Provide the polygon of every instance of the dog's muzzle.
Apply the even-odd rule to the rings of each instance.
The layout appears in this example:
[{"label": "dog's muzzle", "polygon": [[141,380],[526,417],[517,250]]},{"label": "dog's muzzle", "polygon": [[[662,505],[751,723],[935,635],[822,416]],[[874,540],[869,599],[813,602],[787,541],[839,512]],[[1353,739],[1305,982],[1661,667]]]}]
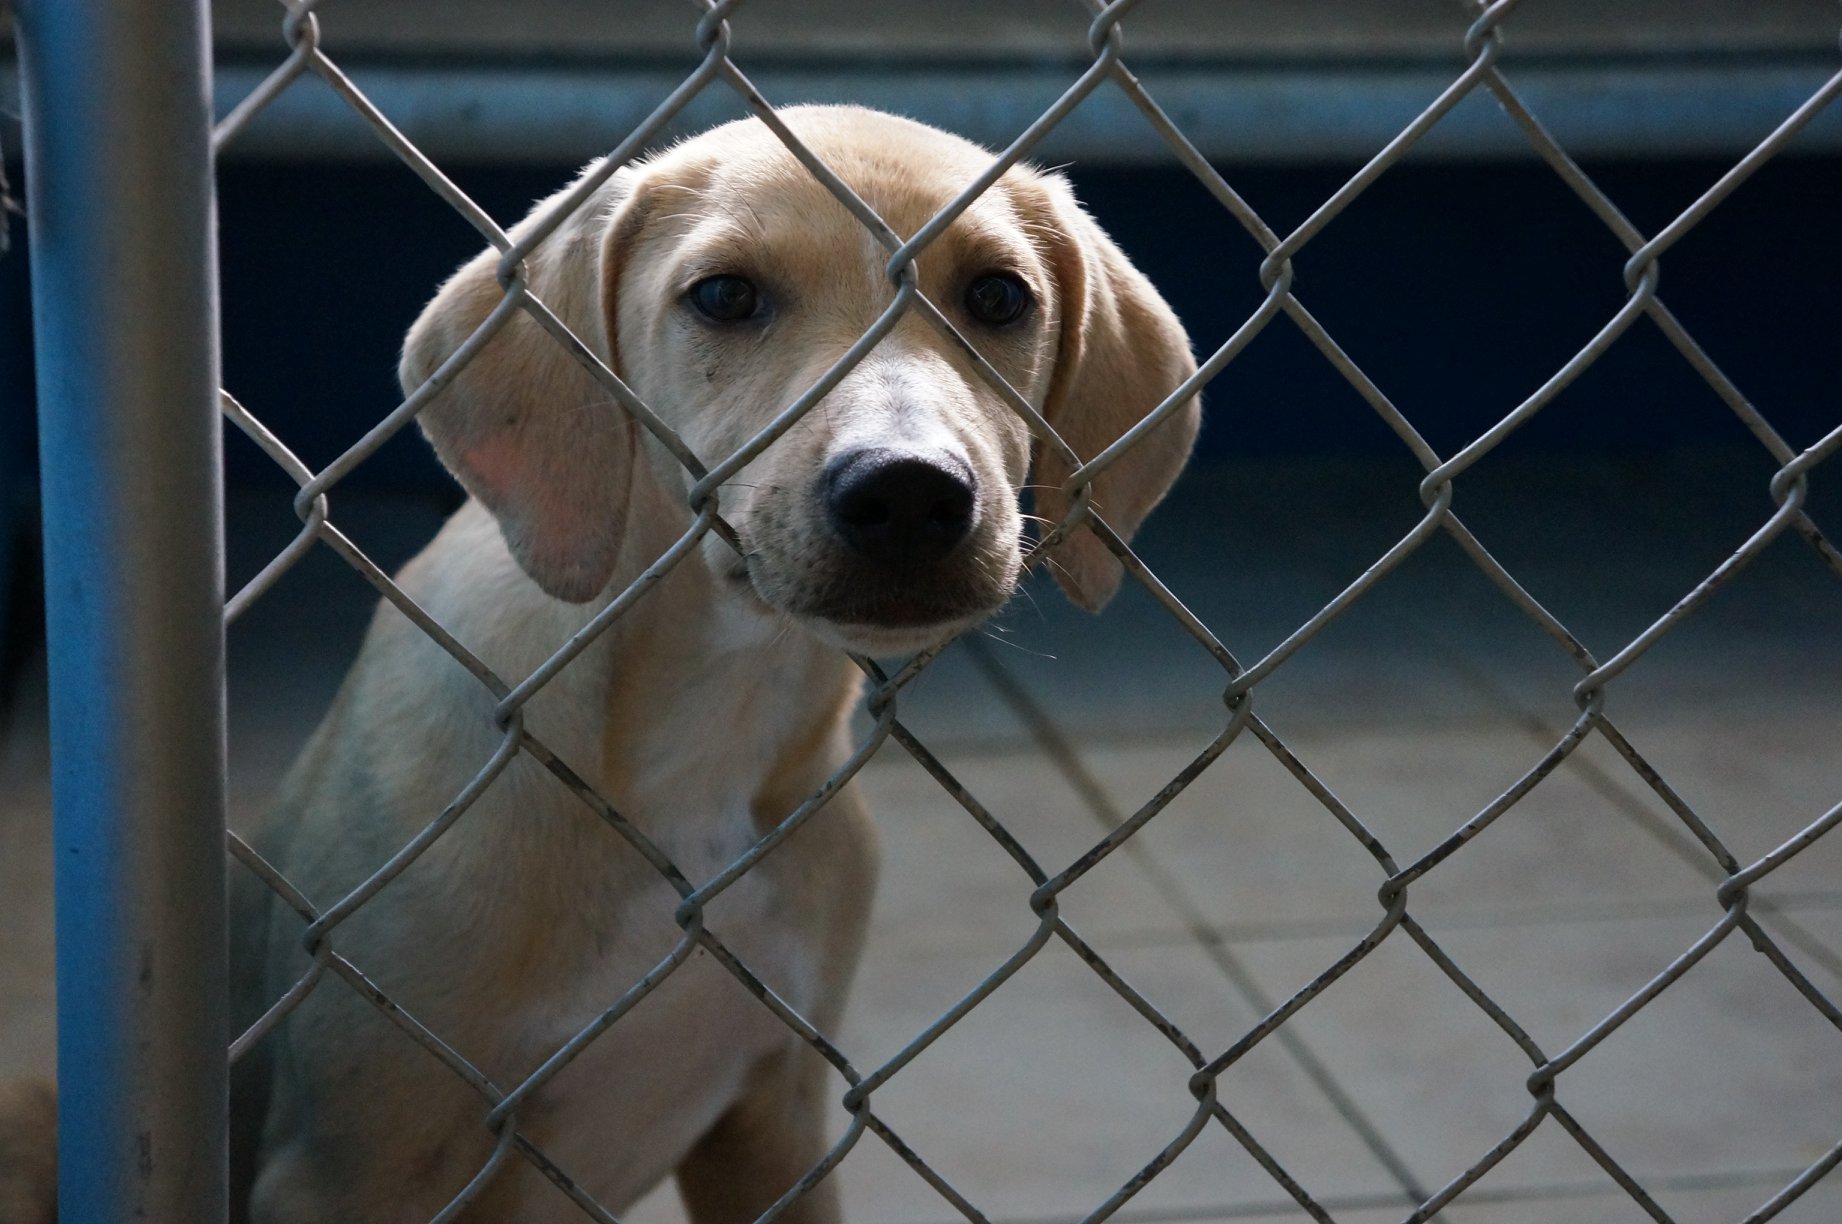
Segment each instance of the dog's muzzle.
[{"label": "dog's muzzle", "polygon": [[813,492],[830,544],[830,560],[819,567],[823,574],[797,610],[835,624],[876,630],[945,626],[987,614],[1007,593],[985,589],[977,546],[981,519],[978,483],[967,461],[950,452],[867,447],[844,452],[829,461],[814,483]]}]

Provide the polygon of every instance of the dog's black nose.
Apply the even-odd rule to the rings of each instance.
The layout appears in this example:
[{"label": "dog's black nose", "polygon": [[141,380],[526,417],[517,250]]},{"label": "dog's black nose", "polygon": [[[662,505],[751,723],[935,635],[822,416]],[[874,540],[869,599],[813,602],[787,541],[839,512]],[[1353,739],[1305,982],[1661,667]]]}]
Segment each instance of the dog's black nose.
[{"label": "dog's black nose", "polygon": [[879,449],[865,449],[842,455],[828,466],[822,481],[822,496],[835,530],[852,550],[869,559],[895,565],[923,564],[941,559],[967,536],[973,519],[974,494],[970,470],[957,458],[938,454],[923,456]]}]

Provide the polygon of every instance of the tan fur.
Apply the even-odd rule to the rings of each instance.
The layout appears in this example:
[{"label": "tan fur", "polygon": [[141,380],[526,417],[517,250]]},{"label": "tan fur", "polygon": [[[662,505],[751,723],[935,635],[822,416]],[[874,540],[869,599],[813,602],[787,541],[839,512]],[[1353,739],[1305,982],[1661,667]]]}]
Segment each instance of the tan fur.
[{"label": "tan fur", "polygon": [[[742,557],[713,533],[526,706],[523,723],[699,884],[715,875],[825,783],[846,755],[859,672],[837,647],[874,654],[920,649],[971,626],[1010,598],[1021,564],[1019,507],[1035,440],[959,348],[910,314],[802,420],[720,489],[720,511],[741,537]],[[887,253],[756,121],[722,127],[616,173],[526,261],[527,286],[713,467],[744,443],[826,372],[888,305]],[[441,840],[334,932],[334,948],[503,1091],[516,1086],[680,944],[676,892],[554,776],[521,752]],[[421,413],[428,438],[473,497],[397,579],[410,596],[510,684],[528,675],[687,531],[689,475],[552,338],[520,311]],[[674,1171],[696,1224],[751,1221],[819,1161],[845,1084],[701,948],[519,1110],[518,1129],[616,1213]],[[493,1149],[480,1096],[330,975],[235,1072],[232,1159],[255,1224],[426,1222],[479,1171]],[[1083,457],[1098,453],[1194,370],[1184,332],[1057,178],[1021,168],[1009,171],[919,257],[920,288]],[[458,795],[502,742],[485,688],[389,605],[382,606],[340,693],[251,840],[319,907],[333,904],[400,849]],[[704,925],[820,1031],[835,1031],[869,916],[875,842],[855,787],[849,786],[707,908]],[[915,578],[869,578],[823,510],[818,476],[855,447],[943,456],[966,472],[975,498],[962,544]],[[782,112],[789,125],[902,236],[916,231],[989,165],[990,153],[926,126],[860,109],[815,107]],[[299,917],[237,871],[234,928],[238,1019],[246,1024],[308,969]],[[449,280],[409,331],[401,369],[407,391],[441,368],[502,300],[491,250]],[[1174,480],[1197,427],[1194,400],[1095,484],[1095,508],[1127,536]],[[463,1216],[473,1224],[533,1224],[575,1217],[559,1191],[514,1156]],[[773,305],[758,326],[713,327],[686,304],[688,287],[716,273],[750,277]],[[1083,528],[1057,548],[1057,576],[1074,600],[1098,608],[1119,581],[1119,563]],[[1022,280],[1035,306],[1012,326],[980,325],[965,305],[969,283],[997,271]],[[782,1218],[793,1224],[836,1224],[837,1196],[829,1180]],[[1038,508],[1060,515],[1066,466],[1042,458]]]}]

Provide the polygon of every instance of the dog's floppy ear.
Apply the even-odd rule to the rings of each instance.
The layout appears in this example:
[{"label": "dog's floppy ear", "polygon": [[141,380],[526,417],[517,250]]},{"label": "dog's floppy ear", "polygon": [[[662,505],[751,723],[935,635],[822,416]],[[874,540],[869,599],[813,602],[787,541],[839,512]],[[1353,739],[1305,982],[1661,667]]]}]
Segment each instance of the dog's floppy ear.
[{"label": "dog's floppy ear", "polygon": [[[527,313],[520,308],[420,413],[419,422],[443,462],[469,492],[492,510],[513,556],[542,589],[561,600],[586,603],[608,585],[616,562],[636,447],[633,421],[594,377]],[[611,339],[619,237],[636,227],[622,224],[624,206],[631,202],[633,172],[622,170],[548,236],[526,259],[529,287],[600,359],[619,372]],[[437,293],[407,334],[398,375],[406,393],[413,391],[467,340],[505,296],[497,280],[499,253],[490,248],[461,268]],[[512,235],[521,235],[570,189],[537,204]]]},{"label": "dog's floppy ear", "polygon": [[[1031,183],[1043,211],[1037,235],[1047,246],[1059,295],[1059,347],[1042,414],[1083,461],[1096,456],[1147,415],[1196,370],[1187,335],[1168,305],[1078,203],[1062,177],[1044,174]],[[1120,536],[1128,539],[1171,486],[1188,457],[1200,423],[1200,401],[1192,397],[1094,480],[1091,505]],[[1049,553],[1050,568],[1069,599],[1093,612],[1115,593],[1124,570],[1096,534],[1081,526]],[[1037,513],[1054,525],[1067,515],[1071,501],[1060,489],[1073,470],[1049,449],[1038,444],[1033,477]]]}]

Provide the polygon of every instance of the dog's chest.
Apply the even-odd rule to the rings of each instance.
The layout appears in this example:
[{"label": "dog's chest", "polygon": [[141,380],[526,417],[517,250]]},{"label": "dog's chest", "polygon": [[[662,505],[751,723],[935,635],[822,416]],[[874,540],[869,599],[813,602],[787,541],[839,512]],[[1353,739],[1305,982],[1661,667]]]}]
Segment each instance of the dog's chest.
[{"label": "dog's chest", "polygon": [[[845,912],[814,901],[832,889],[866,886],[841,848],[855,845],[839,812],[821,811],[817,829],[792,836],[708,900],[697,918],[680,914],[684,889],[705,889],[765,835],[762,795],[775,792],[775,809],[796,802],[824,776],[828,745],[812,728],[830,720],[788,718],[792,695],[844,691],[804,647],[771,650],[771,639],[717,651],[624,651],[597,670],[587,658],[538,695],[527,714],[532,733],[568,763],[650,847],[638,850],[529,754],[516,758],[406,884],[393,912],[371,915],[377,938],[395,952],[405,1001],[507,1092],[539,1076],[517,1111],[517,1128],[582,1186],[615,1211],[657,1182],[741,1095],[751,1074],[798,1039],[722,962],[730,954],[785,1004],[808,1016],[838,989],[836,930]],[[523,1168],[503,1188],[506,1221],[533,1219],[556,1192]],[[431,1128],[430,1143],[477,1138],[477,1118],[457,1116],[450,1128]],[[789,758],[809,762],[791,787],[772,785]],[[454,755],[474,760],[491,746],[483,740]]]},{"label": "dog's chest", "polygon": [[[791,893],[809,870],[797,839],[783,845],[714,898],[688,931],[673,919],[682,897],[643,857],[623,846],[610,856],[590,854],[547,884],[577,897],[577,913],[553,934],[561,944],[509,1031],[503,1060],[525,1074],[619,1011],[543,1088],[520,1123],[558,1163],[610,1204],[621,1204],[661,1178],[739,1095],[750,1070],[796,1039],[695,935],[701,929],[735,955],[755,977],[802,1014],[813,1007],[818,989],[817,941],[799,917],[810,910]],[[698,777],[659,778],[663,792],[628,791],[623,804],[693,887],[702,887],[747,851],[759,836],[742,789],[714,763]]]}]

